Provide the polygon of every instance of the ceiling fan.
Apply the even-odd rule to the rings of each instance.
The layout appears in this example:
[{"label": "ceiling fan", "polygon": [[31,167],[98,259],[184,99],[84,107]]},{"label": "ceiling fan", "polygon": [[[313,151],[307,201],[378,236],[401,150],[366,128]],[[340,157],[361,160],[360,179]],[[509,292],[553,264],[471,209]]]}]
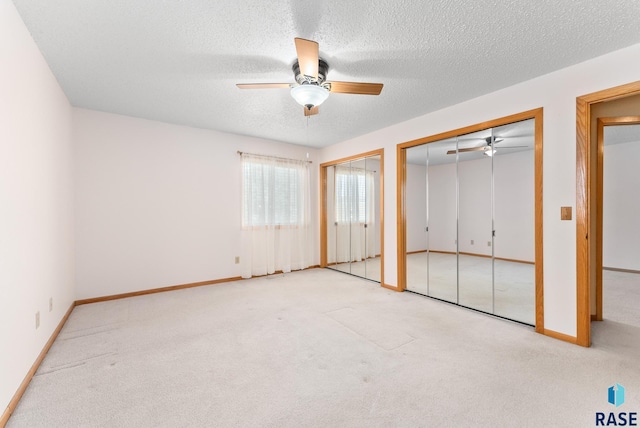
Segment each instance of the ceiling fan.
[{"label": "ceiling fan", "polygon": [[[496,152],[498,147],[494,145],[498,143],[503,141],[505,139],[493,136],[490,136],[483,139],[485,141],[485,145],[480,146],[476,147],[463,148],[459,148],[456,150],[451,150],[447,151],[447,155],[466,152],[483,151],[486,156],[493,156]],[[525,148],[529,146],[501,146],[500,149],[506,149]]]},{"label": "ceiling fan", "polygon": [[384,84],[376,83],[344,82],[336,81],[326,81],[327,74],[329,69],[327,62],[319,58],[319,46],[317,42],[300,38],[294,38],[297,54],[297,60],[292,67],[296,83],[260,83],[236,84],[239,89],[256,89],[291,88],[291,95],[296,101],[303,106],[305,116],[319,114],[318,106],[328,98],[330,92],[352,94],[379,95]]}]

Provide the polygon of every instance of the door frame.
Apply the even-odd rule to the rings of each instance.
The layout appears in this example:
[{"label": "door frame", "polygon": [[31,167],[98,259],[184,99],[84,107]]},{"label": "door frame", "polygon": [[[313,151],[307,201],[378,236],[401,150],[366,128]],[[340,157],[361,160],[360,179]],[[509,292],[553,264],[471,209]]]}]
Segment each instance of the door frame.
[{"label": "door frame", "polygon": [[596,315],[592,316],[592,320],[599,321],[603,321],[603,207],[604,185],[604,126],[615,126],[636,125],[640,124],[640,116],[620,116],[618,117],[605,117],[597,119],[597,175],[596,184],[597,188],[596,209],[596,274],[595,278],[596,280]]},{"label": "door frame", "polygon": [[640,94],[640,81],[627,84],[581,96],[576,98],[576,301],[577,307],[576,332],[576,344],[586,347],[591,346],[591,289],[592,281],[598,281],[591,277],[591,269],[596,266],[597,260],[596,252],[597,231],[595,239],[589,240],[589,231],[597,229],[597,208],[594,208],[594,200],[601,200],[597,193],[597,168],[598,146],[597,141],[592,141],[591,134],[592,121],[591,116],[591,105],[598,103],[605,102]]},{"label": "door frame", "polygon": [[403,292],[406,288],[406,254],[406,161],[406,149],[461,135],[479,131],[529,119],[535,119],[534,148],[535,170],[534,175],[535,225],[535,332],[552,335],[544,330],[543,253],[543,200],[542,196],[543,186],[543,107],[496,119],[461,128],[403,143],[397,145],[397,249],[398,289]]},{"label": "door frame", "polygon": [[339,164],[374,156],[380,156],[380,202],[379,210],[380,234],[380,283],[382,287],[396,290],[396,288],[385,284],[384,279],[384,148],[379,149],[342,158],[320,164],[320,268],[326,268],[328,264],[327,259],[327,168]]}]

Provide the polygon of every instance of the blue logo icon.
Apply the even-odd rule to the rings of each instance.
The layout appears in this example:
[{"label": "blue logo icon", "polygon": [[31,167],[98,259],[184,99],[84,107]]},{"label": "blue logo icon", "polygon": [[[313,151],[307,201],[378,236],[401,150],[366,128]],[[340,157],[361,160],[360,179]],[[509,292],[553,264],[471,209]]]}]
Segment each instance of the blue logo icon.
[{"label": "blue logo icon", "polygon": [[613,405],[617,407],[621,406],[625,400],[625,389],[621,384],[616,383],[615,385],[608,388],[608,402]]}]

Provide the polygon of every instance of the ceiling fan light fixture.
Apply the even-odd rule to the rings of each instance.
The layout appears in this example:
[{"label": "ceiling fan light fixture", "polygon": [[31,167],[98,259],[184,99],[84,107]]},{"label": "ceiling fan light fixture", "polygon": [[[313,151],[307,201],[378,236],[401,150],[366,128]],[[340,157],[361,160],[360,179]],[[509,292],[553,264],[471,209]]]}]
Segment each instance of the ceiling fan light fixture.
[{"label": "ceiling fan light fixture", "polygon": [[490,147],[486,147],[484,150],[484,155],[491,157],[495,154],[497,150]]},{"label": "ceiling fan light fixture", "polygon": [[329,97],[329,91],[325,88],[321,86],[313,84],[303,84],[293,87],[291,90],[291,95],[297,103],[310,109],[323,103]]}]

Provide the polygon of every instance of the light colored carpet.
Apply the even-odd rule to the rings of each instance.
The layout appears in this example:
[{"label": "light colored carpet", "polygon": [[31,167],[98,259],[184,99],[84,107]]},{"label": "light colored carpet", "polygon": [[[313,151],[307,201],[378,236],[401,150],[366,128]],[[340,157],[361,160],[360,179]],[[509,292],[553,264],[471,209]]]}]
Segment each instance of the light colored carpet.
[{"label": "light colored carpet", "polygon": [[235,282],[80,306],[74,310],[9,421],[9,427],[511,427],[594,427],[596,413],[616,410],[607,401],[607,388],[617,382],[627,387],[627,402],[619,410],[640,411],[640,328],[605,322],[594,324],[594,347],[585,349],[537,334],[530,328],[409,293],[395,293],[372,282],[326,269],[316,269],[274,277]]},{"label": "light colored carpet", "polygon": [[615,322],[632,325],[640,328],[640,274],[603,270],[603,319]]}]

